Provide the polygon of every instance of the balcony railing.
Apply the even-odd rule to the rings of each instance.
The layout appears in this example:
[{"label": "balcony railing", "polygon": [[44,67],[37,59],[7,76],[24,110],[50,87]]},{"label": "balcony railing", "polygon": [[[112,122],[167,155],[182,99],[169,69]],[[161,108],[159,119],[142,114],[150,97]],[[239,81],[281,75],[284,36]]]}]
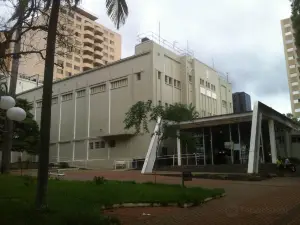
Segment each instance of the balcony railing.
[{"label": "balcony railing", "polygon": [[94,27],[92,23],[91,25],[91,23],[86,21],[84,24],[84,30],[89,30],[94,31]]},{"label": "balcony railing", "polygon": [[94,58],[94,65],[95,63],[104,65],[104,61],[102,59]]},{"label": "balcony railing", "polygon": [[88,52],[92,54],[94,51],[94,49],[92,47],[88,46],[85,45],[83,48],[84,53],[85,52]]},{"label": "balcony railing", "polygon": [[101,36],[97,34],[95,34],[94,39],[95,37],[95,42],[97,42],[102,43],[103,41],[103,36]]},{"label": "balcony railing", "polygon": [[94,33],[90,30],[84,30],[84,35],[87,36],[94,37]]},{"label": "balcony railing", "polygon": [[103,50],[103,46],[99,43],[97,41],[94,45],[95,50],[102,51]]},{"label": "balcony railing", "polygon": [[92,39],[88,38],[84,38],[83,43],[86,43],[92,45],[94,44],[94,41]]},{"label": "balcony railing", "polygon": [[96,58],[100,58],[100,60],[103,56],[102,52],[98,50],[95,50],[94,53],[94,57]]},{"label": "balcony railing", "polygon": [[94,61],[94,57],[91,55],[87,54],[83,54],[82,59],[83,57],[83,62],[85,63],[89,63]]}]

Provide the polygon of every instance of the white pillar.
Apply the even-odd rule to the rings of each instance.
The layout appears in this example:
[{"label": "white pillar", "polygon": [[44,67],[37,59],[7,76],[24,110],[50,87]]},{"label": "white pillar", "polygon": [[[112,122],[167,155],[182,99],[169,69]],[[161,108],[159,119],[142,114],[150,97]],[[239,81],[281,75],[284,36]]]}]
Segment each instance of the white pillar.
[{"label": "white pillar", "polygon": [[181,144],[179,136],[180,138],[180,132],[178,129],[177,134],[177,157],[178,161],[176,162],[178,162],[178,166],[181,166]]},{"label": "white pillar", "polygon": [[213,144],[213,140],[212,131],[210,127],[210,142],[211,154],[211,158],[212,156],[211,161],[212,165],[214,165],[214,157]]},{"label": "white pillar", "polygon": [[275,135],[274,120],[270,120],[268,121],[269,133],[270,141],[271,153],[272,163],[274,163],[275,164],[277,159],[277,155],[276,142]]},{"label": "white pillar", "polygon": [[202,132],[203,130],[202,134],[203,148],[203,153],[204,161],[204,165],[206,165],[206,153],[205,142],[205,138],[204,127],[203,129]]},{"label": "white pillar", "polygon": [[254,106],[252,118],[251,133],[250,144],[248,162],[248,173],[258,173],[259,157],[260,142],[261,128],[261,120],[262,116],[259,110],[258,102],[256,102]]},{"label": "white pillar", "polygon": [[242,147],[241,140],[240,129],[240,125],[238,122],[238,132],[239,146],[239,163],[242,164],[242,159],[241,155]]},{"label": "white pillar", "polygon": [[264,146],[262,132],[261,130],[260,144],[262,153],[262,163],[265,163]]},{"label": "white pillar", "polygon": [[291,157],[291,139],[290,132],[286,130],[284,132],[285,141],[284,139],[285,143],[285,147],[286,155],[287,157]]},{"label": "white pillar", "polygon": [[231,163],[234,164],[233,148],[232,142],[232,138],[231,127],[229,123],[229,128],[230,142],[231,157]]},{"label": "white pillar", "polygon": [[75,153],[76,141],[75,143],[76,135],[76,129],[77,113],[77,91],[74,91],[73,95],[74,97],[74,114],[73,129],[73,138],[72,153],[72,162],[74,162],[75,157]]},{"label": "white pillar", "polygon": [[62,96],[60,96],[58,101],[59,107],[59,111],[58,126],[58,134],[57,149],[57,162],[60,162],[60,146],[61,142],[60,144],[61,138],[61,123],[62,107]]},{"label": "white pillar", "polygon": [[90,136],[90,105],[91,91],[90,87],[87,87],[87,99],[88,97],[87,104],[87,131],[86,148],[86,165],[89,158],[89,148],[90,138],[89,140]]}]

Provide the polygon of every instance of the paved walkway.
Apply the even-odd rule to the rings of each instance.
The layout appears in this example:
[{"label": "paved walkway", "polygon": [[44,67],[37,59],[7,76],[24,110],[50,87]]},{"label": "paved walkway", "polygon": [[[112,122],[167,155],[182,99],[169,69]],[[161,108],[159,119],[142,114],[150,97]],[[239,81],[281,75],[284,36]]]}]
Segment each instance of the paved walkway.
[{"label": "paved walkway", "polygon": [[[118,216],[125,225],[155,224],[156,225],[191,225],[202,224],[211,225],[216,224],[225,225],[229,224],[244,225],[260,224],[279,225],[300,225],[300,178],[273,178],[273,179],[257,182],[235,181],[197,179],[187,182],[187,186],[199,186],[211,188],[225,188],[227,195],[226,197],[209,202],[201,206],[185,209],[172,207],[160,208],[145,208],[133,209],[135,208],[118,209],[105,212],[108,214]],[[180,178],[176,177],[172,177],[148,175],[142,175],[137,171],[118,172],[112,171],[71,171],[66,173],[66,179],[86,180],[90,180],[95,176],[103,176],[107,179],[124,180],[134,180],[138,182],[152,181],[156,181],[160,183],[167,183],[176,184],[180,183]]]}]

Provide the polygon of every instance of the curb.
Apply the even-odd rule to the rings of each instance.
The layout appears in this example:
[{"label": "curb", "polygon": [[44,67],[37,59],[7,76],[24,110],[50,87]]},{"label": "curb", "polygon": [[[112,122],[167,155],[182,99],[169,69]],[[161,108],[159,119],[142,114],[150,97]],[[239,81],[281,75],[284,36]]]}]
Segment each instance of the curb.
[{"label": "curb", "polygon": [[124,208],[128,208],[147,207],[175,207],[188,208],[201,205],[215,199],[218,199],[223,197],[226,196],[226,193],[223,193],[223,194],[215,196],[216,197],[209,197],[205,199],[200,203],[199,204],[191,203],[186,203],[182,204],[178,203],[140,203],[130,203],[114,204],[110,206],[102,206],[101,209],[106,210],[111,209]]}]

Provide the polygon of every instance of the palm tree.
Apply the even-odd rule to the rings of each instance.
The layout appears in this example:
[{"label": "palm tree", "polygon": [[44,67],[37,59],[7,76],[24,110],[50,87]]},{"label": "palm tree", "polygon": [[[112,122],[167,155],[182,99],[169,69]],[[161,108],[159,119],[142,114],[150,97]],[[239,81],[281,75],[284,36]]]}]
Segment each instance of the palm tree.
[{"label": "palm tree", "polygon": [[[39,162],[38,175],[37,190],[36,199],[36,208],[41,209],[47,206],[46,195],[47,194],[48,178],[49,151],[50,137],[51,111],[52,90],[52,86],[54,63],[55,44],[56,38],[56,34],[57,26],[60,5],[63,3],[71,7],[76,7],[80,0],[43,0],[45,4],[44,10],[49,10],[51,9],[49,21],[47,42],[45,63],[44,76],[43,94],[42,101],[41,124],[40,137]],[[106,7],[107,13],[115,25],[118,30],[121,25],[125,24],[126,19],[128,15],[128,9],[127,5],[126,0],[106,0]]]}]

